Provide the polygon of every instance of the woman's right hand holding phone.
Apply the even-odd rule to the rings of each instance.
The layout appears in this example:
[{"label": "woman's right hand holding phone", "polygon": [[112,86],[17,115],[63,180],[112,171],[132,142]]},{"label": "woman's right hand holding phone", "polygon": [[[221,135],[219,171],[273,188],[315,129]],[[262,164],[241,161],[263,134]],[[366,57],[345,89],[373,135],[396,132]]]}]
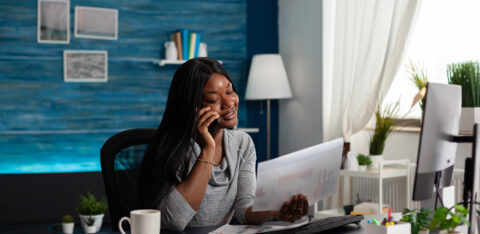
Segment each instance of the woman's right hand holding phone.
[{"label": "woman's right hand holding phone", "polygon": [[215,111],[211,111],[211,107],[207,106],[200,109],[199,114],[198,132],[199,132],[199,143],[202,149],[213,150],[215,149],[215,143],[214,139],[208,130],[208,128],[212,122],[218,118],[219,118],[219,114]]}]

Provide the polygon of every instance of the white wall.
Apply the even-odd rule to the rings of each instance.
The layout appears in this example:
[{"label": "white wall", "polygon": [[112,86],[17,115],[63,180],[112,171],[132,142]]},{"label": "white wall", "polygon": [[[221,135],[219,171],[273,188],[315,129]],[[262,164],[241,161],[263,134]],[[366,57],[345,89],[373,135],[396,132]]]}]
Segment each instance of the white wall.
[{"label": "white wall", "polygon": [[322,42],[322,1],[316,0],[305,0],[299,1],[283,0],[279,0],[279,49],[284,61],[293,94],[293,98],[288,100],[281,100],[279,104],[279,151],[280,155],[292,152],[322,142]]},{"label": "white wall", "polygon": [[[279,51],[283,58],[294,97],[287,100],[281,100],[279,106],[279,151],[280,155],[284,154],[322,142],[322,1],[314,0],[293,1],[289,0],[279,0]],[[419,132],[393,132],[387,141],[384,153],[386,159],[410,158],[411,162],[416,164],[419,138]],[[351,141],[351,150],[355,152],[368,153],[368,149],[370,136],[368,131],[364,130],[352,136]],[[463,170],[465,157],[471,155],[471,144],[463,144],[459,146],[455,167]]]}]

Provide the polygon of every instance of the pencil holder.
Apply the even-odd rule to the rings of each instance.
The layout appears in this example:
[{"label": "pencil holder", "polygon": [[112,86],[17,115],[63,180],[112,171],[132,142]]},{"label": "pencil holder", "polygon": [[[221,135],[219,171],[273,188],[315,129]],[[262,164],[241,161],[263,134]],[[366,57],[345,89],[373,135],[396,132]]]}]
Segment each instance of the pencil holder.
[{"label": "pencil holder", "polygon": [[394,225],[387,226],[383,225],[377,226],[378,225],[374,224],[367,223],[366,228],[366,233],[371,234],[407,234],[411,233],[411,224],[409,223],[400,223],[398,222]]}]

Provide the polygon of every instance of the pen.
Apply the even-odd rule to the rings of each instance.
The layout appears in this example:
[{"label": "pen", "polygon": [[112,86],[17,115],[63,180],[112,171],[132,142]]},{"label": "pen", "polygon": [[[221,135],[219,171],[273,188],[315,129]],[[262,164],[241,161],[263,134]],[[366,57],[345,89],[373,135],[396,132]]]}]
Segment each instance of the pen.
[{"label": "pen", "polygon": [[393,208],[389,207],[388,212],[388,222],[391,222],[392,220],[392,209]]},{"label": "pen", "polygon": [[372,220],[375,225],[380,226],[380,224],[374,217]]}]

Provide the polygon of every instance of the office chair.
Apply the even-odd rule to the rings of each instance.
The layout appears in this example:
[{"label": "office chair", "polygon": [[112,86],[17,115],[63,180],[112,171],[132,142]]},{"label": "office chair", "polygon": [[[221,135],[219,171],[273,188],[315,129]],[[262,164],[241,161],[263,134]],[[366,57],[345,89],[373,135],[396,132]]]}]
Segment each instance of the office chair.
[{"label": "office chair", "polygon": [[125,216],[129,216],[130,211],[138,208],[137,180],[139,175],[139,168],[145,152],[148,146],[151,142],[156,130],[145,128],[127,130],[117,133],[109,138],[104,144],[100,151],[102,173],[104,181],[108,204],[112,225],[112,231],[118,231],[118,222],[121,217]]}]

